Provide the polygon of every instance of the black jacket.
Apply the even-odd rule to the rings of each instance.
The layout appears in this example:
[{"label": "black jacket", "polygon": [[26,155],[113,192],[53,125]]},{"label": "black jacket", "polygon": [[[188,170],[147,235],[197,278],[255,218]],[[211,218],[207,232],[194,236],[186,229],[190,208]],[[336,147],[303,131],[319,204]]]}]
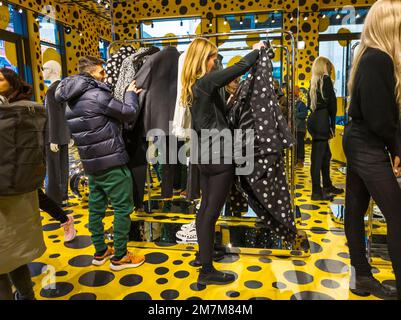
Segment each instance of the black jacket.
[{"label": "black jacket", "polygon": [[177,93],[178,62],[180,54],[175,47],[169,46],[163,50],[150,56],[135,76],[137,87],[143,89],[139,102],[143,111],[141,118],[144,124],[145,136],[149,130],[156,129],[160,129],[164,131],[166,135],[169,134],[169,121],[173,120],[175,109]]},{"label": "black jacket", "polygon": [[65,78],[59,85],[56,91],[56,100],[60,103],[68,102],[66,115],[71,133],[78,148],[79,153],[84,169],[87,174],[92,174],[112,168],[127,164],[129,160],[121,133],[121,122],[135,122],[139,112],[138,101],[137,95],[133,92],[127,92],[125,95],[125,103],[121,103],[113,98],[110,88],[104,83],[102,83],[87,75],[79,75]]},{"label": "black jacket", "polygon": [[[285,240],[292,241],[295,235],[296,230],[291,203],[291,198],[288,187],[283,154],[285,149],[294,144],[295,140],[282,113],[273,85],[273,66],[265,50],[261,50],[259,61],[252,70],[247,78],[241,83],[230,111],[230,122],[233,129],[253,130],[255,135],[253,141],[253,154],[242,152],[241,156],[247,154],[247,158],[254,163],[253,171],[249,174],[238,176],[236,180],[236,186],[248,200],[249,204],[255,212],[262,220],[266,226]],[[248,144],[249,139],[243,134],[242,147]]]},{"label": "black jacket", "polygon": [[66,113],[66,103],[60,103],[56,102],[55,97],[55,93],[60,81],[56,81],[49,87],[45,97],[45,106],[48,117],[48,136],[46,140],[47,143],[51,143],[59,145],[68,145],[71,138],[71,135],[69,130],[65,113]]},{"label": "black jacket", "polygon": [[366,139],[372,143],[375,141],[382,145],[383,150],[386,147],[393,156],[397,155],[401,157],[401,138],[399,116],[399,107],[396,100],[395,92],[396,82],[394,74],[394,64],[390,56],[380,50],[372,48],[368,48],[361,60],[356,74],[349,111],[349,115],[353,121],[358,122],[366,131]]},{"label": "black jacket", "polygon": [[[192,119],[193,129],[198,133],[198,146],[201,147],[207,141],[201,141],[201,130],[206,129],[210,130],[215,129],[219,132],[225,129],[229,129],[229,125],[227,119],[227,109],[223,98],[220,94],[219,89],[227,85],[238,77],[246,73],[257,60],[259,56],[259,50],[254,50],[234,65],[221,71],[214,71],[197,80],[193,87],[193,102],[190,108]],[[209,155],[209,159],[219,159],[223,158],[223,154],[224,146],[221,146],[218,154]],[[220,137],[216,134],[209,142],[209,150],[212,150],[212,146]],[[202,151],[198,149],[199,161],[202,156]]]},{"label": "black jacket", "polygon": [[[336,126],[337,102],[336,96],[331,78],[326,75],[323,79],[323,87],[321,93],[320,87],[320,83],[318,83],[317,96],[317,103],[316,108],[309,117],[307,122],[308,130],[311,135],[313,140],[329,140],[335,132]],[[309,102],[309,108],[310,106],[310,97],[308,98]]]}]

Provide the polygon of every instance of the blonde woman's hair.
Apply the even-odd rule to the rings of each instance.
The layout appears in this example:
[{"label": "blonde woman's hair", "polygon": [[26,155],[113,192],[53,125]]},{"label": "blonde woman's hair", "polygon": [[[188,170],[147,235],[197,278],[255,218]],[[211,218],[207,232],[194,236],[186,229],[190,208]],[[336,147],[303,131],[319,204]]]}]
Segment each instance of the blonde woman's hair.
[{"label": "blonde woman's hair", "polygon": [[401,60],[400,56],[401,50],[401,0],[378,0],[371,8],[366,18],[363,32],[361,38],[361,42],[357,50],[353,63],[350,76],[350,80],[348,86],[350,94],[352,95],[356,73],[362,58],[368,47],[378,49],[388,54],[392,59],[394,63],[394,72],[396,81],[395,94],[399,106],[401,109]]},{"label": "blonde woman's hair", "polygon": [[207,72],[207,67],[209,58],[218,53],[218,49],[213,43],[208,40],[204,38],[196,38],[190,45],[187,51],[186,57],[184,62],[183,69],[181,77],[182,85],[181,97],[180,101],[183,106],[188,107],[192,106],[193,98],[193,86],[197,80],[203,77]]},{"label": "blonde woman's hair", "polygon": [[314,61],[312,68],[312,76],[309,95],[310,95],[310,106],[312,110],[316,110],[317,100],[318,89],[323,97],[323,85],[324,81],[323,80],[324,76],[330,76],[334,67],[329,59],[325,57],[321,56]]}]

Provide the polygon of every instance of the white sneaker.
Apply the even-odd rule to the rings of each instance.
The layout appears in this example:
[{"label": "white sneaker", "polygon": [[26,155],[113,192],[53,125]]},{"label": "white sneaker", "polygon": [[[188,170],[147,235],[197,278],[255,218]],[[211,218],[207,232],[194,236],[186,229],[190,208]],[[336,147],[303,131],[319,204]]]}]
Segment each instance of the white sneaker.
[{"label": "white sneaker", "polygon": [[195,229],[196,228],[195,221],[192,222],[188,224],[185,224],[181,226],[181,230],[184,231],[192,229]]},{"label": "white sneaker", "polygon": [[196,229],[192,229],[188,230],[184,230],[186,231],[181,230],[176,233],[176,237],[180,240],[177,241],[177,243],[182,243],[186,244],[190,243],[193,244],[197,244],[197,238]]}]

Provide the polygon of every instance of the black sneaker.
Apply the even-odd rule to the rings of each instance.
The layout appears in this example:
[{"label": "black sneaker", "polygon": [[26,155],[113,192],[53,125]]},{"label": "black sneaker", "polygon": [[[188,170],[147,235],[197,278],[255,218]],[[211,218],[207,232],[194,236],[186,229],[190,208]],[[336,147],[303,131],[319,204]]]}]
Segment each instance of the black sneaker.
[{"label": "black sneaker", "polygon": [[[221,261],[225,256],[225,252],[216,250],[213,253],[213,261],[216,262]],[[202,265],[200,261],[199,252],[196,252],[195,256],[195,260],[193,261],[191,265],[195,267],[199,267]]]},{"label": "black sneaker", "polygon": [[209,285],[213,284],[218,285],[223,285],[231,283],[235,281],[235,276],[231,274],[227,273],[221,272],[215,269],[214,268],[211,272],[207,272],[207,273],[200,270],[198,280],[198,284],[205,285]]},{"label": "black sneaker", "polygon": [[364,297],[368,296],[371,294],[380,298],[385,299],[397,298],[397,292],[396,288],[386,285],[381,284],[377,279],[372,276],[355,276],[355,283],[350,283],[350,291],[356,295]]},{"label": "black sneaker", "polygon": [[312,193],[311,200],[314,201],[333,201],[333,195],[324,191],[322,191],[320,192]]},{"label": "black sneaker", "polygon": [[338,188],[334,187],[336,186],[330,186],[332,187],[323,188],[323,191],[329,194],[339,195],[343,193],[344,193],[344,189]]}]

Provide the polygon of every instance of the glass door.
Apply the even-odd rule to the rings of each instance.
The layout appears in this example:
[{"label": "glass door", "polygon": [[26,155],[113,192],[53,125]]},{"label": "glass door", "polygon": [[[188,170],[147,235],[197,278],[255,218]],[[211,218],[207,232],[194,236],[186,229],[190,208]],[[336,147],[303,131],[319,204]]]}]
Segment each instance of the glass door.
[{"label": "glass door", "polygon": [[23,59],[24,55],[23,50],[23,43],[19,37],[10,33],[0,30],[0,68],[6,67],[11,69],[15,71],[16,73],[24,75],[24,64]]}]

